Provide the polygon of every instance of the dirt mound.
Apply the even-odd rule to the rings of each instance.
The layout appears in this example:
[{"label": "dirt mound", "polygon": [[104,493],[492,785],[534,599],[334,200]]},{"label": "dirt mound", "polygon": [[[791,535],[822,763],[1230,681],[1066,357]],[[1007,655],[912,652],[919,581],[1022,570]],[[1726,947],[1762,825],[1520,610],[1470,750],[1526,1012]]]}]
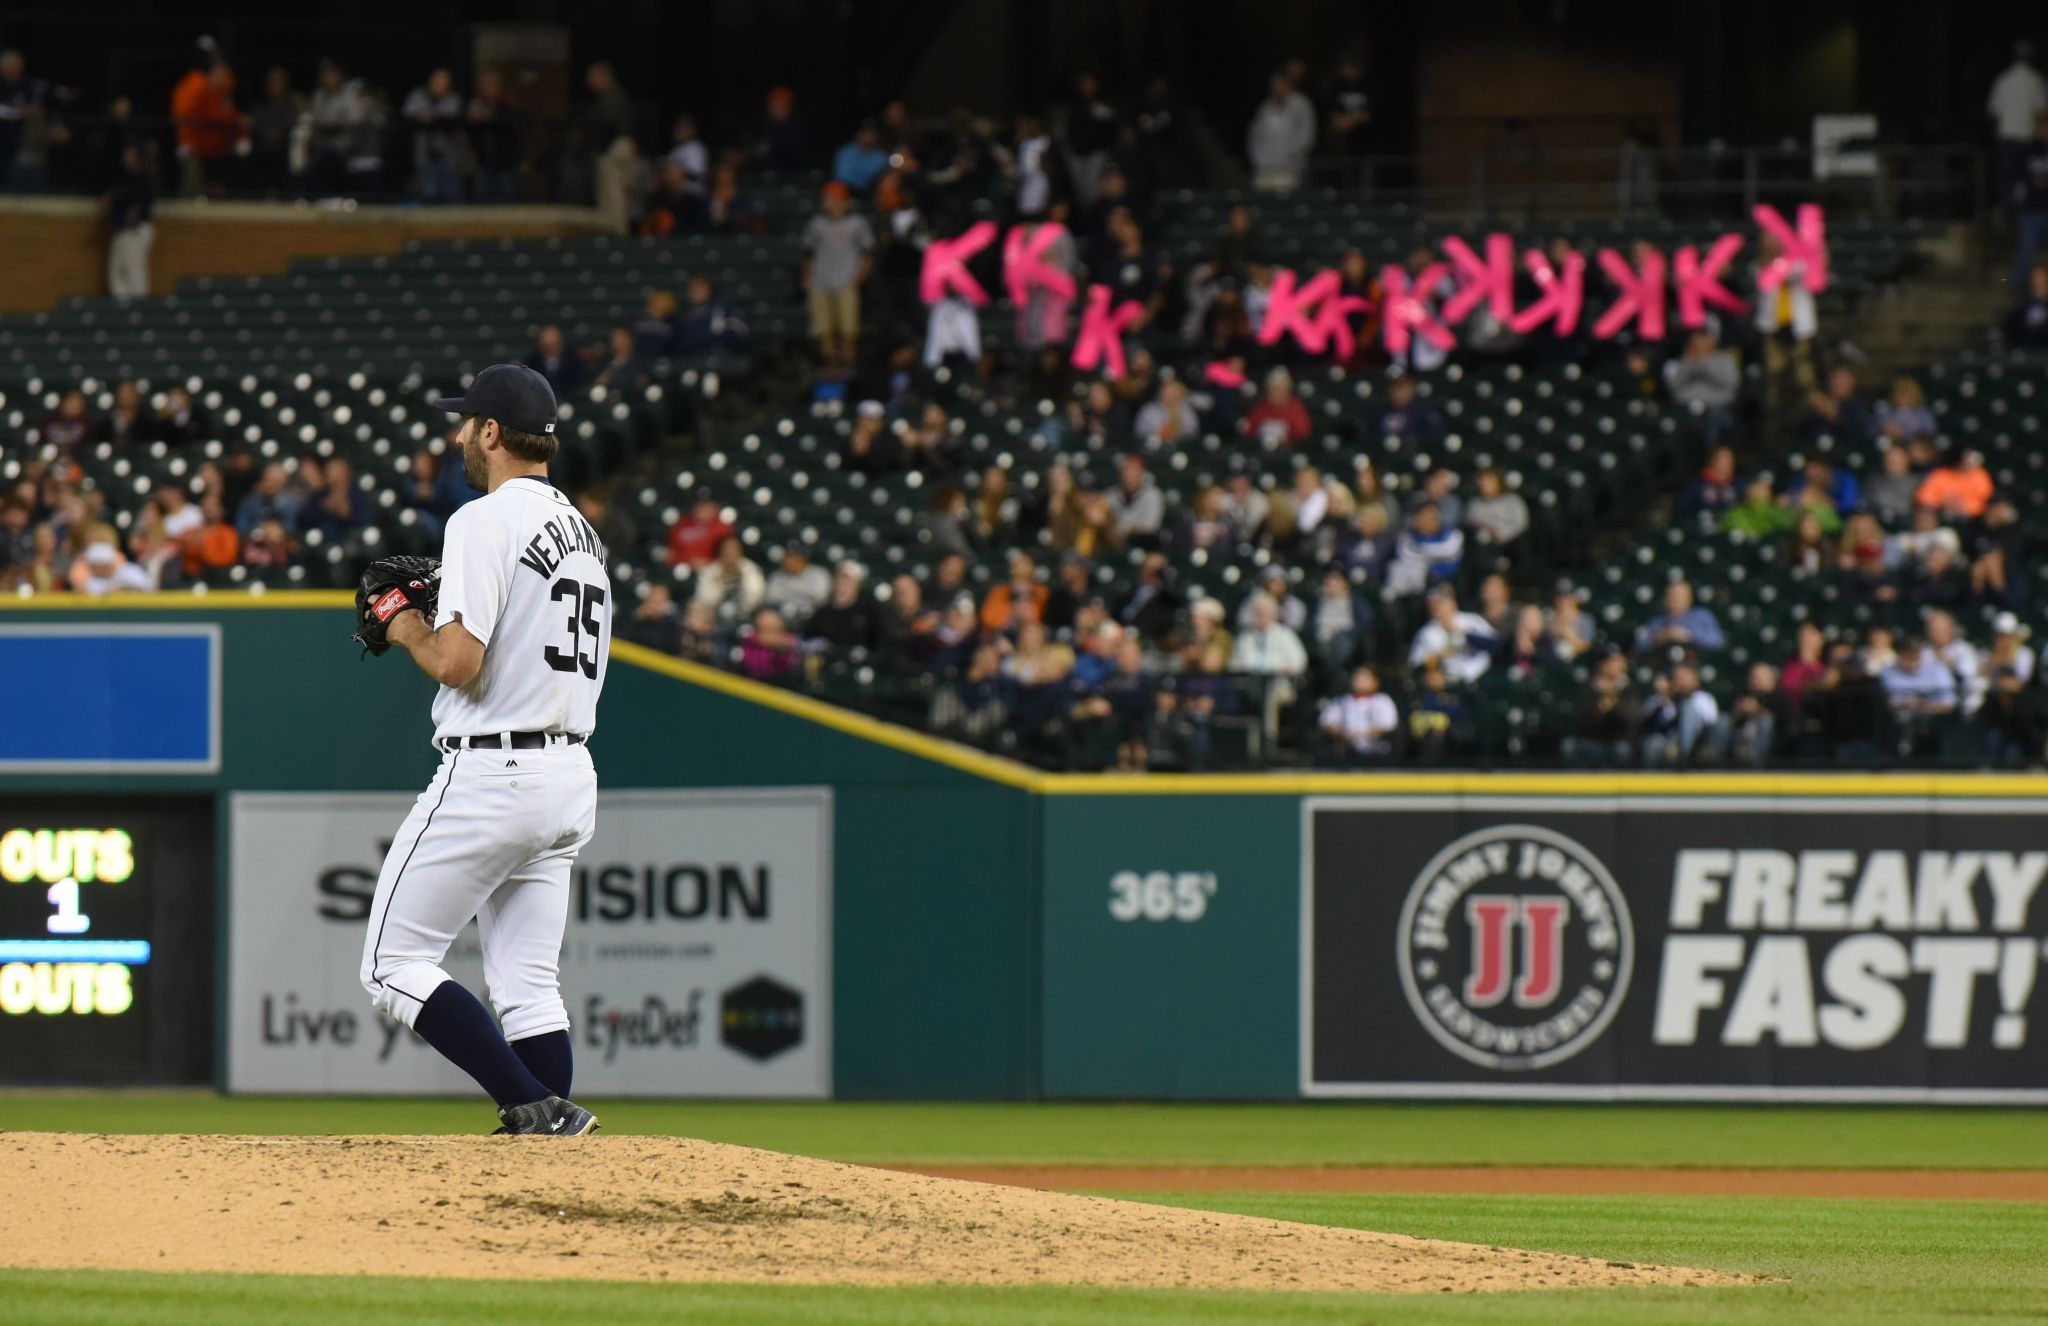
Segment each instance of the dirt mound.
[{"label": "dirt mound", "polygon": [[542,1139],[418,1137],[267,1138],[0,1134],[0,1208],[14,1213],[0,1262],[21,1267],[747,1282],[1063,1284],[1256,1290],[1423,1292],[1735,1282],[1738,1277],[1319,1227],[877,1170],[724,1145],[665,1138]]}]

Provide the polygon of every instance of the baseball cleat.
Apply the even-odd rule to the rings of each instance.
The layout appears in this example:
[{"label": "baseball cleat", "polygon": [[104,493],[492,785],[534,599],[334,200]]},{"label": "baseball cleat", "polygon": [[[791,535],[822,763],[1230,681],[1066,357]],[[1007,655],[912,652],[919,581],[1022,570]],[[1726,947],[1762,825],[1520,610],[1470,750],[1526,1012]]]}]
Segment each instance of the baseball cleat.
[{"label": "baseball cleat", "polygon": [[560,1097],[551,1096],[539,1101],[501,1108],[499,1112],[504,1124],[503,1132],[514,1135],[532,1135],[562,1137],[581,1136],[594,1131],[599,1125],[594,1114],[573,1102]]}]

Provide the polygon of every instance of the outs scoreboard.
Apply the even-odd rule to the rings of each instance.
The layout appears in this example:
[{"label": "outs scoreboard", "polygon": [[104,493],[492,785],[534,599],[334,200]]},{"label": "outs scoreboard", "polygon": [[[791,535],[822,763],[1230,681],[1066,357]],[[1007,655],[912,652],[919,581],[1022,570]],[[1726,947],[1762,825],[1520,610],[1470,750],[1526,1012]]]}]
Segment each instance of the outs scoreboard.
[{"label": "outs scoreboard", "polygon": [[212,861],[212,811],[208,801],[65,799],[0,805],[0,1082],[138,1082],[203,1078],[210,1059]]},{"label": "outs scoreboard", "polygon": [[[0,891],[0,1016],[123,1016],[134,1004],[133,970],[149,964],[150,941],[135,937],[147,928],[147,910],[135,872],[133,835],[124,828],[13,828],[0,833],[0,880],[11,887]],[[40,903],[41,933],[35,928]]]}]

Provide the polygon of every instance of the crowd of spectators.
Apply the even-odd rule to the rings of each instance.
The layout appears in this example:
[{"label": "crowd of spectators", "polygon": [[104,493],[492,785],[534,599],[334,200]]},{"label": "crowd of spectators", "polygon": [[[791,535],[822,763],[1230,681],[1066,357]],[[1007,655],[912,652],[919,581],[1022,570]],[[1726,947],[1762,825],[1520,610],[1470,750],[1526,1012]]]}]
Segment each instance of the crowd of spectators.
[{"label": "crowd of spectators", "polygon": [[1680,612],[1700,625],[1703,634],[1649,649],[1649,667],[1632,671],[1630,655],[1620,648],[1600,656],[1575,699],[1569,732],[1560,743],[1562,762],[1575,767],[1763,767],[1776,764],[1865,766],[1904,763],[2039,765],[2048,736],[2048,709],[2034,651],[2016,613],[1998,612],[1973,644],[1953,611],[1936,608],[1919,616],[1911,633],[1881,625],[1831,634],[1811,619],[1799,624],[1787,656],[1778,662],[1758,661],[1716,686],[1705,684],[1720,629],[1711,612],[1692,606],[1690,585],[1673,581],[1667,613],[1645,628],[1648,638],[1657,639]]},{"label": "crowd of spectators", "polygon": [[432,69],[411,89],[388,90],[352,76],[334,60],[321,60],[309,84],[301,86],[283,66],[245,71],[246,86],[222,46],[204,37],[163,107],[141,106],[125,92],[101,106],[88,106],[73,89],[31,75],[21,51],[0,52],[0,186],[19,193],[62,187],[105,195],[135,168],[189,197],[233,192],[258,196],[385,196],[407,193],[423,202],[510,201],[516,194],[525,126],[518,105],[495,70],[480,70],[469,89],[459,89],[450,69]]},{"label": "crowd of spectators", "polygon": [[[1201,359],[1253,374],[1276,363],[1299,369],[1312,357],[1297,349],[1262,346],[1257,338],[1281,267],[1253,206],[1238,206],[1208,251],[1190,258],[1161,244],[1160,187],[1174,152],[1170,118],[1163,109],[1154,133],[1143,115],[1109,113],[1122,132],[1102,133],[1104,93],[1084,74],[1054,114],[1020,113],[1004,135],[995,125],[956,113],[941,127],[927,126],[896,102],[832,154],[833,172],[804,231],[801,271],[821,374],[819,399],[854,400],[849,380],[864,375],[873,389],[907,366],[989,372],[996,352],[982,343],[983,320],[964,299],[950,293],[927,307],[919,291],[923,256],[935,237],[960,235],[975,220],[993,220],[1036,248],[1036,227],[1055,227],[1040,259],[1082,288],[1107,286],[1113,306],[1139,308],[1123,339],[1151,361],[1164,364]],[[1798,264],[1741,322],[1712,314],[1688,342],[1646,346],[1623,336],[1652,393],[1698,410],[1717,439],[1739,424],[1740,353],[1761,365],[1770,408],[1782,408],[1813,386],[1820,322],[1805,266]],[[1389,364],[1379,333],[1385,264],[1396,258],[1412,280],[1440,265],[1435,252],[1419,247],[1403,255],[1349,250],[1334,254],[1353,338],[1342,366],[1360,372]],[[1583,322],[1568,334],[1516,332],[1481,310],[1461,330],[1466,358],[1515,358],[1541,371],[1591,361],[1608,353]],[[1077,326],[1076,299],[1039,286],[1010,310],[1016,347],[1033,362],[1011,365],[1057,395],[1065,376],[1062,348]],[[1368,115],[1355,60],[1342,63],[1328,102],[1351,144]],[[1406,371],[1429,374],[1445,366],[1448,352],[1418,335],[1392,362]],[[1000,291],[1001,245],[988,245],[967,266],[985,290]],[[1620,293],[1602,267],[1588,262],[1584,282],[1586,304],[1595,308]],[[1766,240],[1737,281],[1752,283],[1783,256]],[[1455,292],[1449,276],[1415,292],[1433,313]],[[1300,436],[1308,427],[1297,403],[1263,423]],[[1533,273],[1517,274],[1517,302],[1533,302],[1543,293]],[[1274,76],[1276,90],[1307,76],[1297,60]],[[1550,247],[1554,265],[1571,257],[1572,243],[1559,237]],[[1637,242],[1635,261],[1649,262],[1647,241]],[[1395,413],[1390,426],[1406,433],[1409,422]]]},{"label": "crowd of spectators", "polygon": [[[2047,726],[2017,617],[2032,540],[1975,450],[1945,447],[1918,386],[1902,378],[1882,403],[1866,400],[1848,364],[1820,370],[1810,296],[1799,279],[1743,322],[1714,321],[1667,344],[1523,341],[1510,352],[1541,367],[1576,360],[1618,380],[1626,392],[1682,404],[1713,450],[1677,502],[1677,518],[1771,548],[1782,564],[1916,629],[1870,628],[1870,640],[1831,628],[1810,677],[1794,658],[1745,670],[1731,664],[1722,623],[1679,582],[1655,620],[1614,622],[1607,605],[1564,592],[1526,603],[1497,568],[1531,528],[1529,506],[1498,471],[1379,476],[1366,454],[1379,437],[1435,444],[1447,431],[1426,384],[1437,363],[1383,361],[1366,335],[1358,367],[1388,375],[1345,472],[1327,473],[1294,452],[1316,431],[1281,352],[1253,350],[1261,281],[1256,214],[1242,209],[1189,273],[1152,267],[1153,334],[1140,327],[1127,377],[1072,388],[1049,362],[1022,366],[1020,388],[1061,402],[1043,430],[1060,457],[1033,488],[998,468],[968,472],[957,418],[894,375],[856,409],[841,459],[846,470],[881,478],[917,473],[933,496],[922,523],[939,558],[930,576],[874,586],[855,562],[816,574],[829,602],[779,600],[712,498],[678,524],[670,560],[686,571],[725,554],[741,567],[648,606],[649,638],[780,681],[807,682],[848,656],[937,687],[928,721],[939,730],[1073,767],[1204,768],[1219,730],[1235,729],[1241,754],[1277,747],[1328,764],[1461,760],[1500,754],[1500,712],[1522,700],[1556,704],[1565,718],[1516,753],[1574,763],[1648,765],[1939,758],[1958,738],[1986,759],[2037,759]],[[1213,486],[1167,501],[1149,471],[1185,441],[1214,431],[1258,440],[1268,459],[1235,462]],[[1264,549],[1273,569],[1229,603],[1178,583],[1186,558],[1217,546]],[[1732,443],[1753,442],[1761,416],[1794,421],[1805,446],[1797,464],[1742,472]],[[1258,393],[1210,390],[1187,374],[1189,353],[1221,347],[1264,376]],[[967,567],[1008,551],[1011,575],[974,592]],[[1117,240],[1076,227],[1077,263]],[[746,649],[765,626],[779,643],[772,655]],[[1946,708],[1938,670],[1950,674],[1958,698]]]},{"label": "crowd of spectators", "polygon": [[[903,101],[891,102],[831,153],[817,213],[804,229],[802,277],[827,390],[837,392],[860,365],[864,343],[883,357],[910,343],[906,358],[929,367],[982,360],[980,325],[971,306],[953,297],[926,308],[918,291],[924,253],[935,237],[952,237],[980,219],[1029,226],[1057,224],[1065,234],[1044,251],[1047,264],[1070,275],[1111,280],[1121,296],[1147,302],[1171,277],[1171,263],[1146,237],[1150,203],[1174,176],[1179,134],[1173,103],[1159,81],[1135,97],[1119,97],[1084,71],[1053,106],[1023,110],[1004,125],[959,109],[937,118],[918,117]],[[1061,345],[1074,326],[1073,300],[1041,290],[1015,311],[1018,343],[1029,350]],[[1000,246],[991,246],[975,266],[985,285],[993,288]]]},{"label": "crowd of spectators", "polygon": [[1729,675],[1724,625],[1680,579],[1669,586],[1664,613],[1647,624],[1584,686],[1563,751],[1567,763],[1664,765],[1949,759],[2039,763],[2048,734],[2048,703],[2020,615],[2043,540],[1998,488],[1979,450],[1944,443],[1920,386],[1909,377],[1895,379],[1881,403],[1864,398],[1852,367],[1836,365],[1811,394],[1797,425],[1803,449],[1788,469],[1739,474],[1734,450],[1720,446],[1680,497],[1678,515],[1701,537],[1736,536],[1735,552],[1764,553],[1793,576],[1801,605],[1839,604],[1856,624],[1827,629],[1806,613],[1785,659],[1754,661],[1743,676]]},{"label": "crowd of spectators", "polygon": [[[1389,443],[1431,448],[1448,433],[1415,365],[1360,359],[1387,374],[1378,406],[1357,424],[1348,463],[1326,471],[1299,452],[1317,430],[1280,350],[1261,359],[1241,291],[1263,280],[1254,216],[1239,210],[1192,282],[1158,292],[1163,311],[1176,300],[1207,299],[1236,335],[1229,348],[1264,375],[1255,394],[1213,389],[1173,371],[1174,333],[1163,330],[1156,357],[1141,333],[1125,378],[1072,388],[1047,364],[1029,365],[1010,389],[1062,402],[1041,429],[1058,456],[1035,486],[1018,485],[1003,467],[970,467],[963,444],[964,421],[897,375],[854,409],[839,461],[844,471],[884,480],[916,474],[931,497],[920,522],[936,561],[929,576],[870,585],[867,567],[809,568],[806,550],[773,548],[757,566],[716,496],[707,495],[671,529],[668,556],[686,590],[653,593],[626,633],[770,680],[810,681],[837,659],[866,659],[884,674],[938,684],[930,722],[945,732],[1008,746],[1048,761],[1091,767],[1204,767],[1220,719],[1248,752],[1281,746],[1334,763],[1466,756],[1475,742],[1472,691],[1486,674],[1523,678],[1548,665],[1560,632],[1572,641],[1567,664],[1594,641],[1588,615],[1568,595],[1542,612],[1518,612],[1501,576],[1483,574],[1530,534],[1532,511],[1499,470],[1479,470],[1467,491],[1448,467],[1402,477],[1381,475],[1370,460]],[[1732,429],[1740,406],[1720,362],[1733,356],[1710,330],[1665,360],[1665,347],[1633,344],[1606,365],[1633,392],[1692,401],[1697,378],[1718,393],[1697,401],[1703,427]],[[1250,447],[1211,485],[1169,502],[1151,470],[1202,433],[1237,434]],[[1271,568],[1241,599],[1227,603],[1182,586],[1176,570],[1194,555],[1251,548],[1266,554]],[[831,582],[826,601],[777,598],[773,567]],[[1009,553],[1010,575],[979,594],[969,588],[969,565]],[[1546,363],[1594,348],[1525,346]],[[780,643],[771,653],[747,648],[764,629]],[[1479,611],[1460,610],[1459,593],[1478,585]]]},{"label": "crowd of spectators", "polygon": [[[108,394],[107,408],[97,409],[82,391],[67,391],[37,429],[40,445],[0,488],[0,594],[145,592],[183,588],[237,567],[285,573],[314,551],[344,545],[371,524],[380,507],[378,492],[343,459],[307,454],[267,462],[245,448],[208,460],[199,444],[215,434],[204,409],[179,385],[146,398],[134,383],[121,383]],[[104,444],[137,451],[161,445],[188,460],[184,477],[155,486],[143,501],[128,509],[111,508],[104,491],[84,481],[79,456]],[[433,542],[453,510],[479,494],[466,483],[455,453],[427,447],[414,456],[398,506],[413,513]]]},{"label": "crowd of spectators", "polygon": [[119,94],[102,106],[89,105],[74,88],[37,76],[20,50],[0,50],[0,191],[80,190],[105,195],[124,174],[124,153],[134,148],[144,169],[181,195],[407,198],[426,203],[540,200],[593,203],[627,229],[656,236],[694,229],[758,231],[765,223],[746,180],[756,171],[827,176],[892,209],[899,183],[960,199],[990,199],[1013,189],[1033,213],[1055,196],[1085,208],[1102,192],[1102,176],[1113,168],[1153,189],[1173,171],[1179,125],[1163,79],[1126,98],[1107,93],[1092,74],[1080,73],[1057,104],[1002,126],[961,109],[921,118],[894,101],[837,147],[813,143],[791,87],[770,88],[751,127],[713,143],[694,114],[682,113],[654,130],[647,104],[633,98],[607,60],[585,65],[565,111],[543,118],[498,69],[486,66],[463,78],[451,67],[428,68],[414,85],[380,86],[333,59],[321,59],[308,77],[281,65],[237,70],[228,50],[205,37],[160,109]]}]

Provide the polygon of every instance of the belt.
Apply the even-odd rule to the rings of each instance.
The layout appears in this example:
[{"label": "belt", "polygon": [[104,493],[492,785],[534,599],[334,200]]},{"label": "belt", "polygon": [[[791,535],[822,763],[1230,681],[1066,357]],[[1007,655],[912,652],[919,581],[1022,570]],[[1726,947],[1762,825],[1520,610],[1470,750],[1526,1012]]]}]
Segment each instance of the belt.
[{"label": "belt", "polygon": [[581,745],[587,740],[587,734],[531,731],[479,734],[466,737],[437,738],[434,744],[445,752],[464,748],[477,749],[537,749],[558,744]]}]

